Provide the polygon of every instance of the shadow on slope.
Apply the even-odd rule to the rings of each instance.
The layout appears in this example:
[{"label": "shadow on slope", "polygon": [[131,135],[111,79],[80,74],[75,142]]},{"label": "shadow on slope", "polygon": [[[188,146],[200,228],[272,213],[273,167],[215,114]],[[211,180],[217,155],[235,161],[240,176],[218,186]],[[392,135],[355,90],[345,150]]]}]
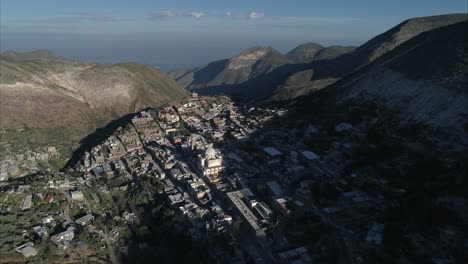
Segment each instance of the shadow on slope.
[{"label": "shadow on slope", "polygon": [[90,134],[84,138],[79,142],[79,147],[73,151],[72,155],[65,165],[65,169],[73,166],[78,162],[85,152],[90,150],[101,143],[105,140],[111,135],[112,135],[117,128],[122,127],[129,123],[135,114],[136,113],[131,113],[121,117],[118,119],[112,121],[105,126],[101,128],[96,129],[96,131]]}]

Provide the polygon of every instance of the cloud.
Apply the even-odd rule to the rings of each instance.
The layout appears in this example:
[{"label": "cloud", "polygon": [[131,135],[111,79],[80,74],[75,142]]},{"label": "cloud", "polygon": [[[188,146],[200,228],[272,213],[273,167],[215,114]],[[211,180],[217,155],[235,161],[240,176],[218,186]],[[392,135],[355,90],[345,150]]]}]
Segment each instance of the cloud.
[{"label": "cloud", "polygon": [[191,12],[190,15],[190,16],[195,18],[198,19],[207,15],[204,12],[200,11],[193,11],[195,12]]},{"label": "cloud", "polygon": [[225,13],[225,16],[230,17],[232,16],[232,13],[229,11]]},{"label": "cloud", "polygon": [[150,21],[162,19],[163,18],[174,17],[177,15],[173,12],[168,10],[163,10],[165,11],[156,11],[149,14],[148,20],[150,20]]},{"label": "cloud", "polygon": [[264,13],[263,13],[252,12],[248,14],[248,18],[251,19],[260,19],[264,17]]},{"label": "cloud", "polygon": [[64,23],[87,23],[106,22],[110,22],[127,21],[130,19],[117,16],[110,15],[104,14],[79,13],[69,13],[63,16],[51,17],[43,19],[42,20],[43,22]]}]

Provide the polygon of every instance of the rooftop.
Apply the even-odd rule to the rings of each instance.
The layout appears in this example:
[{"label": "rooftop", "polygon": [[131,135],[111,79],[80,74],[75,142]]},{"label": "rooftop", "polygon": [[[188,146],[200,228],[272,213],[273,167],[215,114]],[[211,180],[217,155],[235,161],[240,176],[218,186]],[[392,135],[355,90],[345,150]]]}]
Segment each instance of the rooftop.
[{"label": "rooftop", "polygon": [[268,155],[272,157],[279,156],[283,155],[280,151],[273,147],[267,147],[262,150],[268,154]]}]

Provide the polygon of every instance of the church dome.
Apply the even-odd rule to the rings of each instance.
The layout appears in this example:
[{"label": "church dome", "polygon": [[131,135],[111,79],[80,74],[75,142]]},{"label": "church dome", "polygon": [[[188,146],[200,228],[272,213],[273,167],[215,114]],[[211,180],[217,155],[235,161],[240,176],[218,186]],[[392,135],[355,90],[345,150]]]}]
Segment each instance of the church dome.
[{"label": "church dome", "polygon": [[210,147],[208,148],[207,149],[205,153],[205,158],[209,159],[211,158],[215,158],[216,156],[216,150],[215,152],[214,148]]}]

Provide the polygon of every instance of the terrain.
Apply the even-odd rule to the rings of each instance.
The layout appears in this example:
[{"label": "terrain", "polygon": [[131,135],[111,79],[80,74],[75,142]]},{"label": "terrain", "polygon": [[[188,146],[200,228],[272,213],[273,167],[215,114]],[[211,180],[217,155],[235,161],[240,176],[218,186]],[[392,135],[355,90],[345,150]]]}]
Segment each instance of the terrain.
[{"label": "terrain", "polygon": [[[366,42],[358,48],[337,46],[325,48],[315,43],[304,44],[291,51],[287,55],[283,55],[271,48],[262,47],[250,49],[228,60],[217,61],[193,70],[178,70],[169,74],[187,89],[210,95],[222,93],[251,98],[258,100],[288,100],[320,90],[353,72],[363,67],[417,35],[430,30],[467,20],[466,14],[452,14],[445,15],[416,18],[407,20]],[[230,67],[230,65],[237,62],[244,67]],[[240,63],[239,61],[248,57],[248,63]]]},{"label": "terrain", "polygon": [[[215,62],[193,70],[181,70],[170,74],[190,90],[205,94],[226,93],[267,101],[260,105],[247,100],[233,100],[227,96],[199,96],[188,92],[165,74],[153,68],[133,63],[109,65],[68,61],[46,51],[23,53],[6,52],[1,55],[0,106],[3,150],[8,149],[8,157],[0,160],[0,224],[3,232],[0,241],[0,262],[76,262],[85,259],[98,263],[152,263],[156,259],[162,263],[192,262],[197,263],[285,263],[299,260],[308,263],[460,263],[467,258],[467,223],[468,75],[468,25],[465,14],[409,19],[359,47],[323,47],[315,43],[301,45],[287,54],[282,54],[270,47],[255,47],[227,60]],[[30,150],[36,145],[57,146],[78,143],[66,167],[59,163],[60,170],[30,164],[57,155],[53,147],[39,153]],[[72,237],[62,235],[70,230]]]},{"label": "terrain", "polygon": [[0,89],[1,135],[3,143],[12,145],[16,147],[23,145],[29,146],[34,145],[75,144],[83,137],[112,120],[129,113],[148,107],[156,107],[171,101],[183,99],[189,93],[176,83],[164,73],[156,69],[144,65],[133,63],[121,63],[113,65],[106,65],[65,60],[47,51],[17,53],[10,51],[0,54],[0,70],[1,74]]},{"label": "terrain", "polygon": [[[455,149],[468,149],[467,137],[468,117],[468,41],[467,33],[468,22],[466,21],[433,30],[421,34],[381,57],[371,64],[337,82],[322,92],[299,99],[299,104],[306,108],[305,113],[310,111],[310,106],[319,107],[325,112],[343,104],[354,107],[371,103],[385,111],[395,113],[400,123],[425,124],[426,138],[431,133],[438,133],[437,137],[431,138],[441,145],[450,146]],[[314,99],[315,95],[321,99]]]}]

